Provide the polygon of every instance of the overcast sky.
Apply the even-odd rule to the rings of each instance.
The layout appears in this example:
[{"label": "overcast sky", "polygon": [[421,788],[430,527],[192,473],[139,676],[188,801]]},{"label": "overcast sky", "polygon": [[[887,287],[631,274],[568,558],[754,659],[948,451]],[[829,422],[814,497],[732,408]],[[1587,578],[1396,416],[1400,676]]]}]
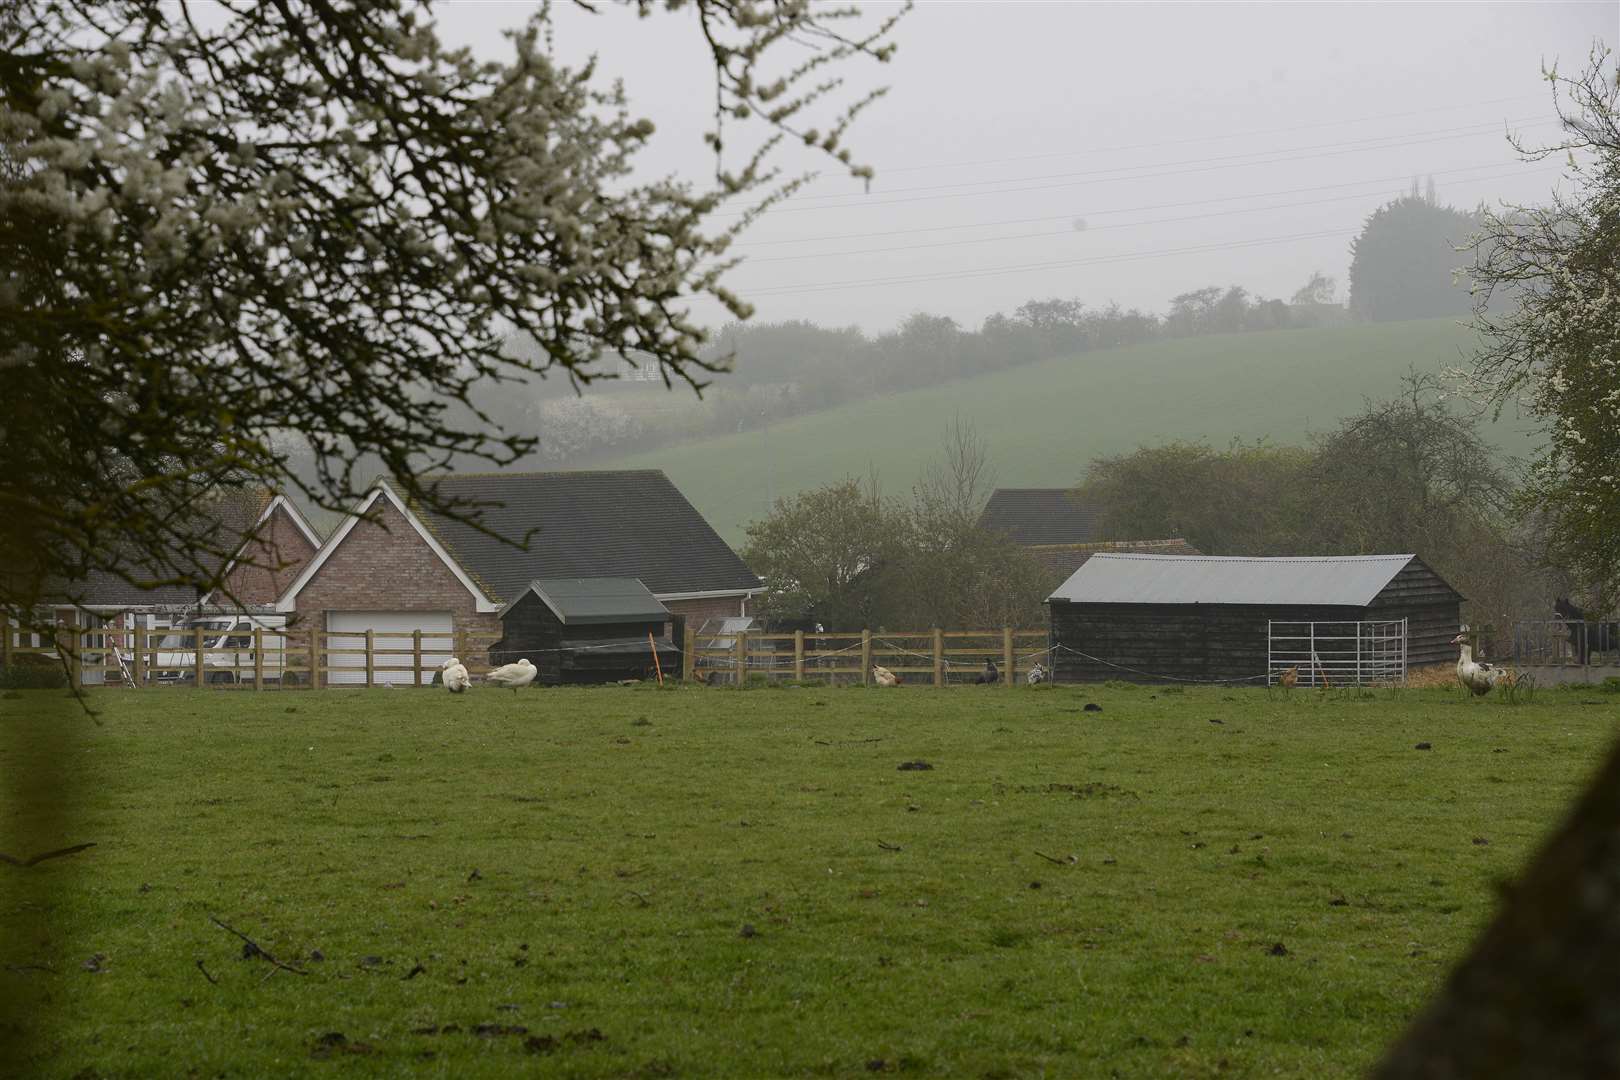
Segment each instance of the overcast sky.
[{"label": "overcast sky", "polygon": [[[1368,212],[1431,174],[1443,202],[1537,201],[1559,180],[1554,166],[1520,164],[1503,136],[1509,127],[1532,139],[1556,132],[1542,63],[1579,67],[1596,39],[1620,44],[1620,3],[1602,2],[1197,4],[923,3],[899,25],[894,63],[851,67],[856,86],[888,83],[891,92],[859,121],[847,143],[878,172],[870,191],[826,166],[824,178],[753,226],[738,251],[750,257],[727,282],[757,306],[756,322],[799,319],[882,331],[918,310],[950,315],[969,328],[1032,297],[1060,296],[1162,310],[1172,295],[1210,284],[1240,284],[1261,295],[1287,297],[1318,269],[1346,284],[1350,241]],[[680,14],[643,20],[607,6],[594,16],[560,4],[554,46],[564,61],[597,54],[603,75],[623,79],[634,112],[658,124],[645,172],[706,179],[715,161],[700,139],[713,114],[712,81],[694,21]],[[463,1],[438,7],[443,35],[493,58],[510,55],[500,33],[528,17],[532,4]],[[699,307],[700,318],[718,322],[719,309]]]}]

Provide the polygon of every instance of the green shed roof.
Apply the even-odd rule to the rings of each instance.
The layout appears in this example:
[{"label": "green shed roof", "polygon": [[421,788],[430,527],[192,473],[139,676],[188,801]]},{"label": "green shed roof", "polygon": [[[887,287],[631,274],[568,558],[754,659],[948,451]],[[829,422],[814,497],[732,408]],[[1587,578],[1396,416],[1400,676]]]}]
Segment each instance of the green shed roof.
[{"label": "green shed roof", "polygon": [[566,625],[578,625],[664,621],[670,613],[637,578],[594,577],[589,578],[545,578],[532,580],[527,589],[506,606],[508,610],[531,591]]}]

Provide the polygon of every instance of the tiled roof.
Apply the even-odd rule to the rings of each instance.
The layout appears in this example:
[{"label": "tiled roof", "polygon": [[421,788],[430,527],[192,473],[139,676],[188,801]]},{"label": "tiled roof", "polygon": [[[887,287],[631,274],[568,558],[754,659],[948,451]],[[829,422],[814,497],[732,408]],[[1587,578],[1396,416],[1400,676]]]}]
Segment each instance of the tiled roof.
[{"label": "tiled roof", "polygon": [[1070,544],[1091,543],[1099,540],[1099,512],[1075,500],[1070,489],[1061,488],[1051,489],[1000,488],[994,491],[981,514],[980,526],[1008,534],[1014,541],[1023,544]]},{"label": "tiled roof", "polygon": [[[412,508],[455,559],[490,593],[492,599],[514,599],[537,578],[623,577],[640,579],[650,591],[659,595],[756,590],[761,583],[661,470],[603,470],[566,472],[449,474],[434,479],[435,491],[480,512],[481,525],[497,535],[491,536],[470,525],[416,506]],[[528,536],[526,551],[504,541],[522,543]]]}]

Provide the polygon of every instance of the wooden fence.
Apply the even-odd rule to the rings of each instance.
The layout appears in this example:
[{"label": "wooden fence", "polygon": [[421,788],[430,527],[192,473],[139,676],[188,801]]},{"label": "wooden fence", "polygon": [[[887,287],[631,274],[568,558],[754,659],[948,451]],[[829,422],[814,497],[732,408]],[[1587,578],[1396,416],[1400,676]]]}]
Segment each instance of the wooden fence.
[{"label": "wooden fence", "polygon": [[[54,640],[26,645],[15,628],[0,636],[0,664],[9,669],[25,655],[65,664],[73,685],[141,688],[179,685],[251,690],[432,685],[446,656],[458,656],[475,678],[491,670],[486,658],[498,635],[490,633],[384,632],[331,632],[263,628],[231,633],[204,627],[164,630],[62,627],[54,629]],[[682,650],[682,677],[738,686],[763,679],[871,684],[873,664],[884,666],[908,684],[946,685],[974,681],[989,660],[997,665],[1001,685],[1015,686],[1037,661],[1049,670],[1046,631],[1021,630],[889,632],[884,631],[700,634],[688,626]]]},{"label": "wooden fence", "polygon": [[1011,687],[1038,662],[1049,671],[1047,631],[998,630],[897,632],[879,631],[709,634],[699,634],[688,626],[683,647],[683,677],[740,686],[754,679],[871,683],[874,663],[885,667],[907,684],[923,683],[938,686],[974,681],[989,660],[997,665],[1001,685]]},{"label": "wooden fence", "polygon": [[34,655],[65,666],[74,686],[126,686],[203,685],[226,689],[305,689],[315,687],[431,686],[447,656],[458,656],[474,676],[489,672],[490,665],[475,658],[485,657],[498,636],[490,633],[296,631],[270,627],[224,634],[219,628],[196,627],[174,630],[55,627],[51,641],[27,646],[15,628],[0,636],[0,664],[9,670],[19,657]]}]

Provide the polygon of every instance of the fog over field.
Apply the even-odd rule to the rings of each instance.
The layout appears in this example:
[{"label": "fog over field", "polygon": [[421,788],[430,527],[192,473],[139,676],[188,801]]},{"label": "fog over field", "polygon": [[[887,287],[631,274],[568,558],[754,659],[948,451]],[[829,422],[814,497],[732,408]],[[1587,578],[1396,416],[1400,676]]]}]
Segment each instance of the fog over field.
[{"label": "fog over field", "polygon": [[[1614,41],[1618,14],[1608,1],[1528,4],[1154,4],[924,3],[900,22],[897,57],[886,68],[850,68],[851,78],[891,89],[858,120],[846,142],[877,174],[868,191],[809,151],[783,159],[823,175],[753,226],[736,250],[748,260],[727,280],[757,307],[756,321],[801,319],[880,332],[921,309],[970,325],[1032,297],[1056,295],[1162,310],[1171,296],[1212,283],[1241,284],[1253,293],[1286,298],[1318,270],[1345,281],[1351,238],[1372,209],[1432,176],[1440,201],[1460,207],[1540,199],[1559,179],[1556,163],[1521,164],[1503,135],[1510,130],[1537,141],[1557,132],[1542,64],[1581,65],[1595,37]],[[716,161],[700,137],[713,118],[713,88],[697,27],[605,7],[599,16],[559,4],[554,49],[566,61],[599,52],[601,74],[623,79],[632,112],[658,124],[643,173],[711,179]],[[444,34],[492,57],[506,54],[501,32],[528,16],[526,4],[463,3],[439,9]],[[740,166],[744,146],[727,149],[726,166]],[[697,309],[705,322],[724,321],[718,309]]]}]

